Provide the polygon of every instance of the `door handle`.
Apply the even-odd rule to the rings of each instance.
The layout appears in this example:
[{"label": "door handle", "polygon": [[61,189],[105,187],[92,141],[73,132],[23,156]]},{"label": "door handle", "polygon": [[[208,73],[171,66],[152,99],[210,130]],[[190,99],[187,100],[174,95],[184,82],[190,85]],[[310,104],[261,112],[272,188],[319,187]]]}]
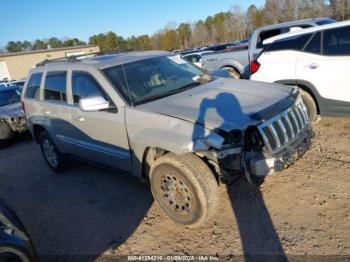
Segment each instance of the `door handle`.
[{"label": "door handle", "polygon": [[315,63],[311,63],[307,65],[305,65],[306,68],[315,69],[319,67],[319,65]]}]

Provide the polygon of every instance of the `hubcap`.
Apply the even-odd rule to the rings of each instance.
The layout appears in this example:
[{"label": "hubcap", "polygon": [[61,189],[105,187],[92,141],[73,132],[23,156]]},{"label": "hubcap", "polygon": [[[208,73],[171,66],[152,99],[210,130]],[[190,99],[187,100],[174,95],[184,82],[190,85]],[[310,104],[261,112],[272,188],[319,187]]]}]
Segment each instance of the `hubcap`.
[{"label": "hubcap", "polygon": [[194,198],[193,194],[188,186],[180,177],[174,175],[165,175],[161,176],[161,185],[160,187],[162,191],[163,199],[167,206],[177,214],[183,216],[189,215],[192,211]]},{"label": "hubcap", "polygon": [[56,167],[58,164],[58,159],[57,154],[55,150],[54,145],[47,139],[46,138],[43,142],[43,149],[45,157],[51,166]]}]

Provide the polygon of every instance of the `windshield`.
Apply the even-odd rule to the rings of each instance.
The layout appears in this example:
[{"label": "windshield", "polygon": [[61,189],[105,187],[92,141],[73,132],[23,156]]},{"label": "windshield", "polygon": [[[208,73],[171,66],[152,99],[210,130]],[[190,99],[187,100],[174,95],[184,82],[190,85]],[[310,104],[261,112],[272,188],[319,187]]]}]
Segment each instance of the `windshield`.
[{"label": "windshield", "polygon": [[136,105],[147,102],[174,94],[194,87],[213,80],[213,78],[200,69],[187,62],[179,56],[170,56],[168,57],[158,57],[144,60],[122,65],[107,68],[103,70],[116,89],[122,94],[127,101],[134,105]]},{"label": "windshield", "polygon": [[8,90],[0,91],[0,106],[5,106],[11,104],[17,103],[20,102],[20,95],[18,91],[14,89],[10,89],[12,90]]}]

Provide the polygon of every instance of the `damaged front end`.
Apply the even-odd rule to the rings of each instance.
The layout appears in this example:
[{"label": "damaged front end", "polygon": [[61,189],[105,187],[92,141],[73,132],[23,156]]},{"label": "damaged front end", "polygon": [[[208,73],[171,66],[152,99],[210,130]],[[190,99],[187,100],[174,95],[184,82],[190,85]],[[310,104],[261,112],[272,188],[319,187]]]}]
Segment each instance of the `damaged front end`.
[{"label": "damaged front end", "polygon": [[8,125],[13,132],[18,133],[23,133],[27,130],[26,121],[25,117],[23,116],[12,117],[2,116],[0,119],[0,124],[4,124]]},{"label": "damaged front end", "polygon": [[265,177],[284,170],[292,164],[309,150],[314,133],[309,122],[306,108],[300,96],[298,96],[295,101],[290,107],[278,114],[266,120],[262,120],[256,125],[252,125],[243,130],[234,130],[230,132],[219,131],[218,133],[222,139],[220,146],[212,147],[207,151],[201,151],[195,152],[201,157],[207,161],[215,170],[223,182],[229,182],[237,175],[244,175],[249,182],[254,182]]}]

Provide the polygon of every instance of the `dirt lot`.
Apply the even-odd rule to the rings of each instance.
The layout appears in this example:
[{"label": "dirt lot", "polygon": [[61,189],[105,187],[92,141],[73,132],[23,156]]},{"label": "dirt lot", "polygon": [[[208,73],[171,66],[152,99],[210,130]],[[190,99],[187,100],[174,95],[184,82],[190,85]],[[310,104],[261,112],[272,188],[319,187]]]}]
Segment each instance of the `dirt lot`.
[{"label": "dirt lot", "polygon": [[[239,181],[228,187],[221,188],[221,203],[216,217],[205,227],[193,230],[177,226],[164,216],[158,207],[154,204],[148,187],[127,176],[116,175],[109,172],[82,164],[65,174],[59,175],[52,173],[45,164],[37,145],[30,141],[20,142],[0,152],[0,196],[12,205],[27,228],[39,253],[44,261],[52,259],[51,255],[90,255],[79,257],[85,260],[104,260],[105,255],[133,255],[242,255],[269,254],[292,255],[350,255],[350,118],[325,118],[315,126],[316,136],[312,150],[293,166],[283,173],[268,178],[260,190],[256,190],[243,181]],[[75,261],[78,256],[65,259]]]}]

